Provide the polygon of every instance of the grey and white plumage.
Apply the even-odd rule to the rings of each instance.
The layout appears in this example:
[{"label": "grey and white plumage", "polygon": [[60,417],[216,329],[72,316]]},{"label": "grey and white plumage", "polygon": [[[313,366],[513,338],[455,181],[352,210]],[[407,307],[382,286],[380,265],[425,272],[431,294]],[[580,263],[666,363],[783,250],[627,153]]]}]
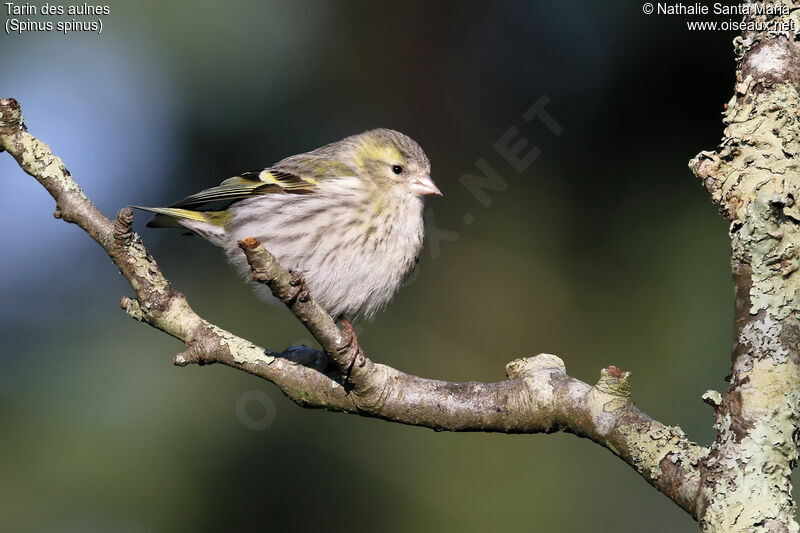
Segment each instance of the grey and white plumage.
[{"label": "grey and white plumage", "polygon": [[[441,194],[431,179],[429,159],[417,143],[402,133],[386,129],[376,129],[352,136],[309,152],[289,157],[262,171],[242,174],[165,208],[143,208],[156,213],[149,226],[184,228],[223,248],[231,261],[246,279],[251,279],[250,267],[236,242],[246,237],[256,238],[287,268],[302,273],[312,296],[334,317],[345,316],[354,319],[372,316],[390,301],[414,267],[422,246],[424,232],[422,211],[424,194]],[[232,202],[226,209],[214,211],[207,207],[221,201]]]}]

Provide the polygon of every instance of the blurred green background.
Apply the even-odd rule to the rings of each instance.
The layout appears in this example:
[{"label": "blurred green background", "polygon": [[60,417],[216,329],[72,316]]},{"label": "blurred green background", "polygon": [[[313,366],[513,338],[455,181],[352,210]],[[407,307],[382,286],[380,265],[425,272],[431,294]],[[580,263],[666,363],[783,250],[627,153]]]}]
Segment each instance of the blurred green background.
[{"label": "blurred green background", "polygon": [[[721,136],[721,109],[732,93],[734,65],[730,32],[689,32],[682,17],[645,16],[639,2],[351,2],[234,0],[230,2],[113,2],[101,33],[0,35],[0,94],[20,100],[29,129],[51,146],[108,216],[126,204],[163,205],[233,175],[369,128],[391,127],[409,134],[425,148],[444,198],[429,201],[441,239],[429,239],[416,278],[384,313],[361,327],[360,341],[372,358],[411,373],[445,380],[503,380],[506,361],[547,351],[563,357],[571,374],[591,383],[609,363],[632,372],[634,401],[651,415],[705,444],[713,437],[711,410],[699,398],[707,388],[724,389],[732,334],[732,302],[726,224],[686,165],[698,151],[713,148]],[[128,318],[118,307],[119,298],[132,292],[98,246],[75,227],[52,219],[52,199],[5,154],[0,154],[3,195],[0,231],[0,364],[0,528],[4,531],[218,531],[222,530],[547,531],[696,531],[694,521],[604,448],[569,435],[450,434],[296,407],[266,381],[221,366],[177,368],[169,363],[182,344]],[[144,229],[141,215],[135,225],[170,279],[203,317],[273,350],[309,339],[304,330],[284,309],[259,302],[227,266],[221,252],[199,239]],[[542,153],[524,173],[516,172],[492,146],[513,125]],[[485,207],[458,179],[476,172],[476,159],[483,158],[508,182],[505,191],[486,190],[491,204]],[[525,123],[521,114],[542,96],[564,133],[556,136],[538,120]],[[247,429],[267,419],[267,429]]]}]

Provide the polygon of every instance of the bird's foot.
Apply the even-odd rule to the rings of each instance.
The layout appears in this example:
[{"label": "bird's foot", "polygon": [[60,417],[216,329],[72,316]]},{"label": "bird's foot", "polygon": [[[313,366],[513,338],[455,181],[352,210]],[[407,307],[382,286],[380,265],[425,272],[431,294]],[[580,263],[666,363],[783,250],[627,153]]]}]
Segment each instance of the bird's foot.
[{"label": "bird's foot", "polygon": [[291,305],[297,301],[304,302],[308,301],[309,297],[309,291],[302,273],[295,271],[291,271],[292,278],[290,282],[292,289],[289,294],[281,298],[284,304]]},{"label": "bird's foot", "polygon": [[346,367],[346,374],[348,377],[357,361],[361,367],[365,364],[365,355],[358,341],[358,339],[352,324],[345,318],[341,316],[340,321],[342,325],[343,338],[343,342],[336,347],[337,351],[343,355],[349,350],[352,352]]}]

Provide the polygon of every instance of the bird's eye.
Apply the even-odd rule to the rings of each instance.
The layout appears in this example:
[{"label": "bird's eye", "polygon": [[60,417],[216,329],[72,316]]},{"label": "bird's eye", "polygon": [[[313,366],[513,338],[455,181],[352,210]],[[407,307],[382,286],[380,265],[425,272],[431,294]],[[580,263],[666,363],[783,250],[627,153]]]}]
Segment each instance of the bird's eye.
[{"label": "bird's eye", "polygon": [[400,175],[403,171],[403,167],[399,165],[393,165],[392,168],[393,173]]}]

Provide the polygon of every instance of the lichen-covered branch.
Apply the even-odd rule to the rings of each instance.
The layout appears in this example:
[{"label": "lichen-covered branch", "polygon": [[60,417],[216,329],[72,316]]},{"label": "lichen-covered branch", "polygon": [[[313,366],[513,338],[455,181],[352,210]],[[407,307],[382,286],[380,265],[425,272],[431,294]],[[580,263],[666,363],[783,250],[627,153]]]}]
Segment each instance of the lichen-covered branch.
[{"label": "lichen-covered branch", "polygon": [[106,218],[83,193],[62,162],[46,145],[26,132],[17,101],[0,99],[0,150],[7,150],[26,172],[38,180],[56,200],[57,216],[82,228],[101,245],[134,288],[136,298],[122,298],[121,305],[130,316],[182,340],[188,348],[174,359],[176,365],[221,363],[270,380],[299,405],[346,412],[440,430],[528,433],[570,432],[602,444],[641,473],[646,480],[695,516],[702,472],[698,467],[709,451],[689,440],[678,427],[665,426],[649,417],[630,402],[630,374],[611,367],[602,370],[599,381],[593,387],[569,376],[560,358],[546,354],[519,359],[507,365],[507,380],[495,383],[455,383],[416,377],[374,362],[365,356],[353,360],[347,350],[341,350],[343,335],[330,316],[315,303],[312,296],[289,297],[296,290],[292,276],[258,242],[247,238],[240,244],[253,269],[254,278],[269,285],[275,295],[282,298],[324,348],[322,352],[296,346],[275,354],[204,320],[193,311],[184,296],[172,288],[131,227],[133,215],[129,208],[121,209],[115,221]]},{"label": "lichen-covered branch", "polygon": [[[689,164],[731,223],[732,263],[736,294],[735,331],[731,384],[725,393],[709,399],[715,407],[717,435],[707,458],[702,462],[703,486],[699,517],[705,531],[797,532],[796,511],[791,495],[791,471],[798,458],[797,437],[800,433],[800,360],[798,350],[800,334],[800,206],[800,56],[795,35],[765,32],[746,32],[735,41],[738,60],[735,93],[726,107],[724,140],[715,152],[702,152]],[[762,11],[770,14],[748,16],[751,21],[777,20],[800,29],[800,14],[797,3],[785,2],[787,14],[772,2],[756,3],[774,7]]]}]

